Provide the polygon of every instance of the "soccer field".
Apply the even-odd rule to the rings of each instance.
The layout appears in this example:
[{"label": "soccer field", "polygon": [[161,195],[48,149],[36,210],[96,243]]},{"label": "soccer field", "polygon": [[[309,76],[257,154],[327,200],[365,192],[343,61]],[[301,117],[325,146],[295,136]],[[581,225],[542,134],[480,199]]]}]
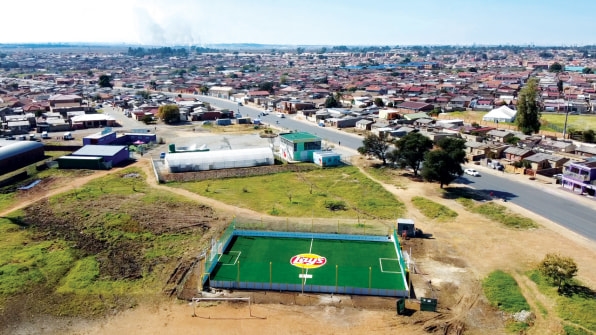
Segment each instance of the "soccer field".
[{"label": "soccer field", "polygon": [[259,236],[234,236],[226,249],[219,257],[216,265],[209,277],[212,287],[232,288],[262,289],[314,292],[363,294],[391,296],[402,295],[407,291],[405,271],[397,253],[395,244],[390,240],[382,241],[370,241],[310,238],[294,238]]}]

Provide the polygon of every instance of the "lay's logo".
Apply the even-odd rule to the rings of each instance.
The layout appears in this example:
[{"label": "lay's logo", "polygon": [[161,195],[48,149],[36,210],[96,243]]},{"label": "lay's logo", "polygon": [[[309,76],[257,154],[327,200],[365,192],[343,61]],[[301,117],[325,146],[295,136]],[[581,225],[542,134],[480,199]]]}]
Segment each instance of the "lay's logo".
[{"label": "lay's logo", "polygon": [[326,258],[316,254],[306,253],[305,254],[301,254],[294,256],[290,259],[290,264],[299,268],[307,269],[311,269],[318,268],[326,264],[327,261]]}]

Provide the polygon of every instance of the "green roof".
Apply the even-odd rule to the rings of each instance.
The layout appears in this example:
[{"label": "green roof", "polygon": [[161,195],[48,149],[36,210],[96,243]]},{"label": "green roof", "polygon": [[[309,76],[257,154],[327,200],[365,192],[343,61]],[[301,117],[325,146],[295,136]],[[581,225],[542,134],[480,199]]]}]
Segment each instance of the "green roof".
[{"label": "green roof", "polygon": [[303,142],[318,141],[322,140],[317,136],[313,135],[307,132],[294,132],[292,133],[280,134],[280,136],[292,142]]}]

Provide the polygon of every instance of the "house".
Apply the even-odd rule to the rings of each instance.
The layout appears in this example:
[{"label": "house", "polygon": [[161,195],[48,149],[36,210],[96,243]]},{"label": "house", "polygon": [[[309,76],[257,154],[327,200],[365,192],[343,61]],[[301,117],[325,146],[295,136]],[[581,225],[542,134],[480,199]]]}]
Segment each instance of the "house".
[{"label": "house", "polygon": [[522,160],[529,162],[531,165],[531,169],[535,171],[562,167],[564,163],[570,159],[563,157],[549,154],[545,153],[536,153],[525,158]]},{"label": "house", "polygon": [[291,133],[280,134],[280,152],[281,158],[289,162],[294,161],[313,162],[313,153],[322,149],[322,141],[319,137],[306,132],[295,132]]},{"label": "house", "polygon": [[533,148],[534,151],[549,153],[561,152],[570,153],[574,152],[576,146],[570,141],[562,141],[546,139],[537,143]]},{"label": "house", "polygon": [[226,99],[230,99],[230,98],[235,91],[233,87],[225,86],[214,86],[209,89],[209,95],[214,97]]},{"label": "house", "polygon": [[359,130],[368,131],[370,131],[374,122],[375,121],[372,121],[367,119],[363,119],[357,122],[356,123],[355,128]]},{"label": "house", "polygon": [[593,196],[595,195],[596,185],[596,159],[591,158],[583,162],[574,162],[570,161],[563,165],[563,175],[561,181],[564,188],[568,189],[580,194],[587,194]]},{"label": "house", "polygon": [[389,109],[381,109],[380,111],[379,109],[378,117],[381,119],[388,120],[392,120],[399,119],[400,117],[400,115],[398,111],[397,110]]},{"label": "house", "polygon": [[405,114],[410,114],[424,112],[429,112],[433,110],[434,109],[434,105],[422,102],[406,101],[396,106],[397,109],[400,113]]},{"label": "house", "polygon": [[487,133],[489,140],[504,143],[509,139],[514,137],[514,133],[509,131],[503,130],[499,130],[495,129],[488,132]]},{"label": "house", "polygon": [[505,155],[505,159],[506,159],[512,162],[521,161],[525,158],[529,156],[534,154],[534,152],[529,149],[526,149],[512,146],[507,148],[503,151]]},{"label": "house", "polygon": [[584,145],[580,145],[579,147],[575,149],[575,154],[581,156],[592,157],[596,156],[596,147],[588,146]]},{"label": "house", "polygon": [[478,161],[482,159],[486,158],[487,149],[487,145],[483,143],[472,141],[466,141],[465,144],[466,158],[470,161]]}]

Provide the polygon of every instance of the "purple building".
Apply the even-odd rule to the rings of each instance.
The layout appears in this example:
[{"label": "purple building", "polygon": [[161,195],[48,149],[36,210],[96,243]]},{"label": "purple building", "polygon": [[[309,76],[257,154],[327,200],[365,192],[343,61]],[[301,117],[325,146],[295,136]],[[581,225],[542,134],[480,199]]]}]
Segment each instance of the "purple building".
[{"label": "purple building", "polygon": [[118,138],[116,132],[100,132],[95,134],[90,135],[83,138],[83,145],[125,145],[138,144],[142,142],[144,144],[152,143],[156,143],[157,139],[156,134],[150,133],[127,133],[119,137]]},{"label": "purple building", "polygon": [[587,194],[593,196],[595,195],[596,185],[596,158],[592,158],[582,162],[569,162],[564,165],[562,180],[562,184],[564,188],[571,190],[579,194]]},{"label": "purple building", "polygon": [[110,164],[114,166],[127,161],[130,159],[130,154],[127,146],[111,145],[85,145],[80,149],[72,153],[71,156],[94,157],[102,157],[104,162]]}]

